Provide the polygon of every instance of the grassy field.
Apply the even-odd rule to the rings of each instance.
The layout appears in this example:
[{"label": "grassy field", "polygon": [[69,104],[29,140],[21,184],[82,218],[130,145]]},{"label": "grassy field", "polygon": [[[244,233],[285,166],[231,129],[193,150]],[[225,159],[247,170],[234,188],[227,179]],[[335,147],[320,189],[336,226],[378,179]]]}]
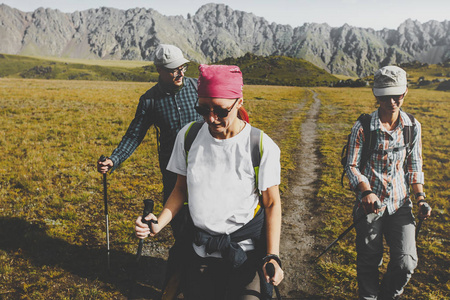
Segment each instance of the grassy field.
[{"label": "grassy field", "polygon": [[[161,209],[162,187],[157,159],[154,129],[150,130],[142,145],[116,172],[109,176],[110,230],[115,276],[105,272],[104,247],[105,243],[104,214],[101,179],[95,168],[96,161],[101,154],[109,155],[119,142],[133,116],[139,98],[152,84],[144,83],[5,79],[0,79],[0,150],[4,157],[0,169],[1,190],[0,195],[0,295],[7,299],[41,299],[48,298],[71,299],[102,299],[123,298],[129,286],[127,274],[119,271],[132,263],[137,242],[133,234],[134,219],[142,210],[142,200],[148,198],[156,200],[156,213]],[[295,138],[303,117],[302,112],[286,119],[289,111],[295,110],[308,92],[301,88],[248,86],[246,90],[246,103],[252,123],[258,126],[267,126],[269,135],[276,135],[275,139],[283,149],[283,177],[295,166],[289,154],[295,150]],[[172,240],[169,230],[159,236],[157,242],[163,244],[170,244]]]},{"label": "grassy field", "polygon": [[[152,128],[140,147],[115,173],[108,175],[113,274],[105,271],[105,234],[101,176],[96,172],[95,164],[100,154],[109,155],[119,142],[134,114],[138,99],[152,84],[147,83],[12,79],[0,79],[0,152],[3,156],[0,171],[0,299],[125,299],[129,285],[128,267],[133,261],[137,242],[133,234],[134,219],[142,210],[142,200],[148,198],[156,200],[156,212],[161,211],[162,187],[157,160],[155,134]],[[448,239],[449,161],[448,117],[450,113],[449,93],[423,90],[411,90],[404,108],[415,115],[423,124],[426,191],[434,210],[432,218],[424,224],[419,242],[420,265],[406,291],[407,299],[442,299],[450,297]],[[347,134],[359,113],[373,111],[374,103],[369,89],[325,88],[314,88],[319,94],[322,104],[319,128],[321,140],[320,150],[322,163],[321,182],[315,201],[323,223],[320,227],[311,229],[325,245],[350,224],[352,194],[340,185],[340,172],[339,155]],[[312,92],[300,87],[245,86],[245,105],[249,112],[252,124],[265,130],[275,140],[282,150],[282,192],[288,188],[286,179],[295,165],[292,156],[298,145],[300,127],[305,118],[304,113],[312,102]],[[316,266],[321,279],[317,284],[322,296],[328,299],[350,299],[356,294],[354,240],[351,233]],[[155,244],[167,245],[173,242],[169,229],[157,238]]]}]

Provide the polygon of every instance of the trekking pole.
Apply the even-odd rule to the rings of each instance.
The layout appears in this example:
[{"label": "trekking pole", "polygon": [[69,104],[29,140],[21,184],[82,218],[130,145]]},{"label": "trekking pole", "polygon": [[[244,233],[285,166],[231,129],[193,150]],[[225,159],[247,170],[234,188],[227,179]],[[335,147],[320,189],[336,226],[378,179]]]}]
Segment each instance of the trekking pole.
[{"label": "trekking pole", "polygon": [[[313,262],[315,262],[324,254],[335,244],[341,239],[358,224],[361,220],[365,219],[367,215],[362,215],[352,223],[352,225],[346,229],[343,233],[330,244],[326,247],[326,248],[320,255],[315,258]],[[381,203],[382,202],[378,201],[376,202],[375,203],[375,209],[380,209],[381,207]]]},{"label": "trekking pole", "polygon": [[[142,218],[142,222],[148,224],[148,221],[144,220],[145,217],[149,214],[153,212],[154,202],[153,200],[147,199],[143,201],[144,203],[144,208]],[[138,248],[136,256],[136,263],[139,263],[141,256],[144,240],[145,239],[140,239],[139,241]]]},{"label": "trekking pole", "polygon": [[[106,173],[103,173],[103,177],[104,203],[106,228],[106,232],[107,252],[107,269],[110,270],[110,252],[109,233],[109,223],[108,212],[107,193],[107,177]],[[106,157],[102,154],[98,160],[102,162],[106,161]]]},{"label": "trekking pole", "polygon": [[[129,292],[130,294],[128,298],[128,299],[132,299],[134,298],[135,288],[136,284],[137,286],[137,278],[138,274],[137,274],[139,267],[139,262],[141,257],[144,241],[144,239],[139,239],[138,249],[137,250],[134,271],[132,271],[131,280],[131,284]],[[142,218],[142,222],[148,224],[148,221],[144,220],[144,219],[148,214],[152,213],[154,205],[154,201],[149,199],[143,200],[144,204],[144,208]],[[154,221],[152,222],[156,223],[158,222]]]},{"label": "trekking pole", "polygon": [[[431,209],[430,205],[428,203],[424,202],[421,207],[420,211],[422,215],[426,215]],[[424,220],[424,218],[420,218],[420,215],[419,217],[419,222],[416,229],[416,237],[415,235],[416,240],[417,240],[420,229]]]},{"label": "trekking pole", "polygon": [[[273,264],[269,262],[270,263],[267,263],[265,267],[267,272],[267,275],[269,275],[269,277],[273,277],[275,274],[275,268]],[[280,300],[282,299],[277,285],[276,287],[274,284],[274,289],[278,300]]]}]

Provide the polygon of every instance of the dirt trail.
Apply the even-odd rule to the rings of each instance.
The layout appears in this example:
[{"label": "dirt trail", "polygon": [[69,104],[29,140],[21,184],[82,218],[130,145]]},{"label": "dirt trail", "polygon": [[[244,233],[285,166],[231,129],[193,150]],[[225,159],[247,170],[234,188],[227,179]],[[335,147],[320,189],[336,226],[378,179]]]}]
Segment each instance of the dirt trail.
[{"label": "dirt trail", "polygon": [[316,183],[319,178],[319,159],[317,153],[318,149],[317,140],[317,123],[320,107],[320,100],[315,92],[313,93],[314,102],[310,107],[305,120],[301,128],[301,139],[300,146],[295,157],[297,163],[297,167],[290,178],[289,186],[290,190],[283,195],[283,215],[282,234],[280,251],[283,262],[283,269],[285,273],[285,279],[280,285],[280,292],[285,299],[304,299],[309,295],[314,294],[310,280],[314,266],[310,263],[314,248],[314,236],[309,235],[309,231],[313,228],[316,216],[312,214],[309,208],[314,206],[312,204],[316,190]]}]

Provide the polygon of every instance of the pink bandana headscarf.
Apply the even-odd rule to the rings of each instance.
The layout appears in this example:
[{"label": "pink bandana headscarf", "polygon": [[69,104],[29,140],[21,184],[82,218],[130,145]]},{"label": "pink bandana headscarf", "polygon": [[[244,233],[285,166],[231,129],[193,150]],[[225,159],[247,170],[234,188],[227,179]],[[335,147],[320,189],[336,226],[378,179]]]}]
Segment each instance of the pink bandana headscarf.
[{"label": "pink bandana headscarf", "polygon": [[242,73],[238,66],[226,65],[210,65],[200,64],[199,69],[200,73],[198,81],[198,97],[205,97],[232,99],[243,98],[243,80]]}]

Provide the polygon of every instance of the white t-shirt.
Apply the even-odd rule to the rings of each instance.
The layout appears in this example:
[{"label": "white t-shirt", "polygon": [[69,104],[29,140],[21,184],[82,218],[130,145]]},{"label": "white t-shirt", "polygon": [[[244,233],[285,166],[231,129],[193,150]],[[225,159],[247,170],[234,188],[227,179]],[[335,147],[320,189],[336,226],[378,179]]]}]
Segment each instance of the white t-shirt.
[{"label": "white t-shirt", "polygon": [[[181,129],[177,136],[172,154],[167,169],[173,172],[187,177],[188,200],[190,213],[195,226],[213,235],[230,234],[242,227],[253,218],[255,209],[258,203],[258,196],[255,192],[255,176],[251,158],[251,152],[250,137],[251,125],[247,124],[240,133],[229,139],[216,139],[209,132],[207,122],[201,128],[191,146],[188,156],[187,165],[184,147],[185,134],[189,125]],[[263,191],[272,186],[280,184],[280,149],[267,134],[263,134],[263,154],[261,158],[258,182],[259,190]],[[251,242],[247,241],[241,244],[245,250],[253,249]],[[194,245],[196,251],[200,256],[203,251]]]}]

